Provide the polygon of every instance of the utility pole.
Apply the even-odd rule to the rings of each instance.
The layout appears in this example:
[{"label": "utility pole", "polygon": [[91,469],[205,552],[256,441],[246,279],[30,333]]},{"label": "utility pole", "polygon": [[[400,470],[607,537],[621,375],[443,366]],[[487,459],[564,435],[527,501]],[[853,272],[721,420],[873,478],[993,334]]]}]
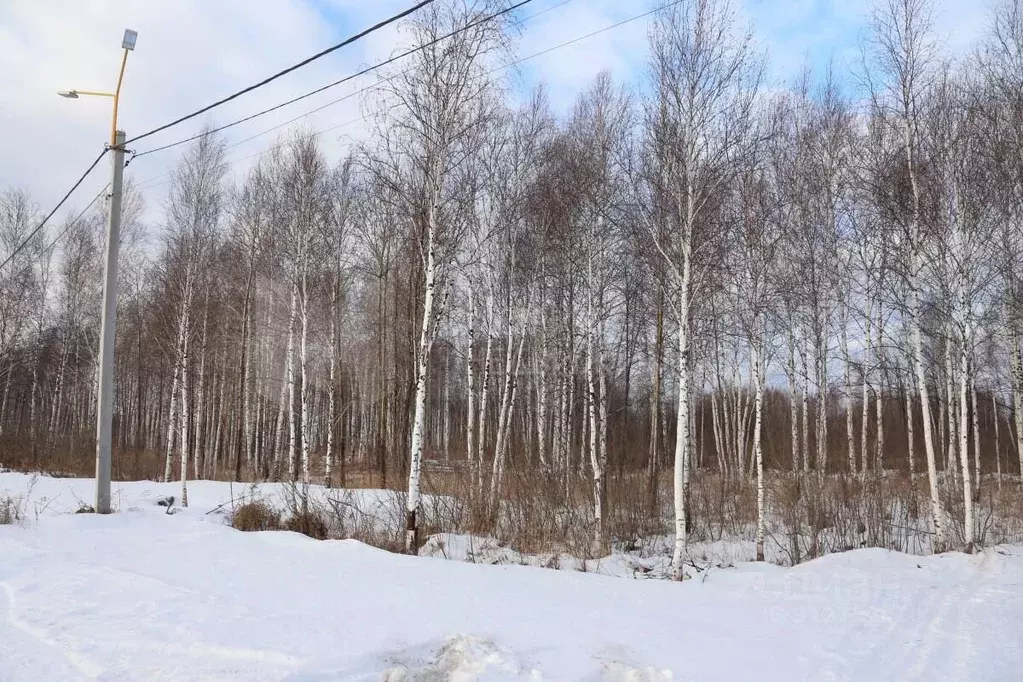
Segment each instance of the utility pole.
[{"label": "utility pole", "polygon": [[110,499],[112,456],[112,425],[118,265],[124,160],[126,134],[118,128],[118,106],[128,53],[136,47],[137,31],[125,29],[122,41],[122,57],[115,92],[83,90],[59,91],[58,95],[70,99],[77,99],[82,95],[111,98],[113,105],[110,140],[107,148],[112,157],[109,211],[106,239],[106,250],[104,262],[103,305],[101,321],[99,382],[97,395],[96,462],[96,493],[94,511],[101,514],[110,514]]},{"label": "utility pole", "polygon": [[116,316],[118,259],[124,160],[124,143],[127,135],[122,131],[115,131],[112,152],[112,165],[111,188],[106,236],[106,254],[104,264],[103,304],[100,343],[100,373],[98,386],[96,472],[96,491],[95,512],[102,514],[110,513],[112,426]]}]

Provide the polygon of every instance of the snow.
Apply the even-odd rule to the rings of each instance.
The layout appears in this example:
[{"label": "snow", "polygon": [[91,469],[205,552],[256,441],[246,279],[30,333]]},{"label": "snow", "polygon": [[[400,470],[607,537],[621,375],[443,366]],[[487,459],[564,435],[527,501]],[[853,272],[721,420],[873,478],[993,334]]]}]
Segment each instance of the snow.
[{"label": "snow", "polygon": [[[683,584],[509,565],[486,565],[392,554],[352,541],[318,541],[287,532],[242,533],[226,526],[222,514],[209,512],[241,492],[225,483],[197,482],[189,487],[190,508],[168,516],[155,500],[180,493],[176,484],[114,483],[113,498],[119,512],[108,516],[69,513],[90,496],[91,480],[37,478],[11,473],[0,473],[0,495],[19,497],[25,521],[0,527],[0,680],[474,680],[879,680],[1017,680],[1023,661],[1023,547],[997,547],[974,556],[958,554],[918,557],[874,549],[835,554],[792,568],[749,563],[707,572]],[[367,505],[388,493],[359,491]],[[453,548],[466,537],[449,536],[446,546]]]}]

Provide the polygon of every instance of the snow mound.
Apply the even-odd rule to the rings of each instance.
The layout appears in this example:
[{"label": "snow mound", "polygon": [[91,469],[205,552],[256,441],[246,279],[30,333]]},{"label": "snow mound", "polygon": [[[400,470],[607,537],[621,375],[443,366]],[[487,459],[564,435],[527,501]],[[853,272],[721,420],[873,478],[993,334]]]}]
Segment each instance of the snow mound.
[{"label": "snow mound", "polygon": [[503,652],[489,639],[463,635],[453,635],[446,638],[429,662],[421,664],[414,661],[400,664],[385,671],[382,679],[386,682],[467,682],[480,679],[496,680],[511,679],[542,679],[535,670],[524,676],[521,668],[514,658]]},{"label": "snow mound", "polygon": [[659,670],[652,667],[633,667],[617,661],[605,662],[603,669],[603,680],[607,682],[653,682],[670,681],[675,679],[670,670]]}]

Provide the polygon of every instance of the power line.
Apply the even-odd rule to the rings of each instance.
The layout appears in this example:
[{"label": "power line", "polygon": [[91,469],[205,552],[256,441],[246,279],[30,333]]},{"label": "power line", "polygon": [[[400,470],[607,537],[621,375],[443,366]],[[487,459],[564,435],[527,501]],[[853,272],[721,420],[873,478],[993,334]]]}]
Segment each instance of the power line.
[{"label": "power line", "polygon": [[[125,144],[144,138],[183,122],[223,104],[308,64],[400,19],[435,1],[425,0],[418,4],[274,75],[193,113],[128,140]],[[464,31],[501,16],[532,2],[532,0],[523,0],[518,3],[418,47],[396,56],[349,76],[266,110],[200,135],[139,154],[144,155],[184,143],[251,119],[303,99],[392,63]],[[83,174],[26,239],[22,241],[0,265],[0,270],[14,259],[35,237],[91,173],[106,153],[105,148],[94,160]],[[678,1],[597,31],[512,62],[496,69],[492,73],[571,44],[683,1]],[[232,145],[236,146],[301,119],[339,102],[380,86],[375,84],[318,107],[290,120],[251,136]],[[47,248],[52,248],[67,232],[95,203],[106,192],[109,182],[50,244]],[[364,116],[311,134],[311,137],[366,119]],[[564,0],[526,19],[532,19],[557,8],[573,0]],[[261,155],[264,151],[244,158]]]},{"label": "power line", "polygon": [[[94,197],[81,212],[76,215],[47,246],[44,251],[51,251],[63,237],[69,232],[72,227],[80,221],[85,214],[89,211],[99,198],[105,194],[111,183],[107,183]],[[30,262],[17,273],[16,277],[26,272],[33,266]]]},{"label": "power line", "polygon": [[[227,129],[280,109],[393,63],[421,51],[458,34],[488,22],[528,4],[534,0],[520,0],[518,3],[454,30],[445,35],[413,48],[340,79],[268,108],[231,122],[180,140],[135,154],[132,159],[169,149]],[[177,121],[127,141],[133,142],[207,111],[215,104]]]},{"label": "power line", "polygon": [[[307,117],[329,107],[380,87],[385,83],[405,73],[406,69],[386,79],[382,82],[378,82],[342,96],[276,125],[231,144],[226,148],[232,148]],[[521,25],[565,5],[574,0],[560,0],[562,1],[514,23]],[[364,120],[368,117],[364,116],[357,119],[352,120],[319,132],[325,132],[352,123]],[[538,55],[530,55],[527,59]],[[519,62],[511,62],[508,66]]]},{"label": "power line", "polygon": [[596,30],[587,34],[577,37],[511,62],[491,72],[492,73],[549,53],[595,36],[638,20],[683,3],[687,0],[676,0],[654,8],[645,12],[625,19]]},{"label": "power line", "polygon": [[[376,83],[362,88],[339,98],[333,100],[297,116],[247,137],[228,146],[228,148],[232,148],[279,129],[285,126],[307,117],[329,107],[357,96],[381,86],[381,83]],[[368,116],[363,116],[350,122],[354,122],[358,120],[365,120]]]},{"label": "power line", "polygon": [[94,169],[109,149],[104,148],[84,173],[58,203],[46,216],[42,221],[30,234],[24,241],[15,248],[12,252],[0,265],[0,269],[7,265],[14,257],[28,245],[35,236],[39,233],[52,217],[64,204]]},{"label": "power line", "polygon": [[137,141],[172,127],[204,113],[235,99],[240,96],[266,85],[275,80],[329,54],[339,49],[355,42],[374,32],[411,14],[425,6],[430,4],[436,0],[424,0],[404,11],[374,25],[367,29],[297,63],[263,80],[187,115],[127,140],[125,144]]},{"label": "power line", "polygon": [[46,250],[54,248],[59,241],[66,235],[75,224],[79,222],[92,207],[100,197],[104,196],[110,186],[109,181],[94,197],[86,206],[82,211],[78,213],[50,243]]},{"label": "power line", "polygon": [[[407,70],[398,73],[382,82],[372,84],[323,104],[287,120],[242,139],[227,145],[225,149],[231,149],[307,117],[332,106],[380,87],[386,82],[406,72]],[[540,11],[516,21],[515,23],[521,25],[574,1],[575,0],[563,0]],[[361,116],[310,134],[302,139],[309,139],[323,133],[355,123],[366,120],[368,116]],[[167,171],[141,181],[137,187],[141,189],[146,189],[164,184],[165,182],[151,184],[154,180],[158,180],[169,175],[171,171]],[[493,73],[564,46],[560,45],[519,59],[489,72]],[[253,157],[261,155],[273,148],[272,146],[259,152],[240,158],[235,161],[243,161]],[[575,42],[590,36],[582,36],[569,42]],[[144,153],[151,153],[160,150],[154,149]]]},{"label": "power line", "polygon": [[[679,4],[686,0],[676,0],[648,11],[625,19],[517,59],[491,70],[487,75],[493,74],[538,57],[572,45],[587,39]],[[235,147],[313,114],[332,105],[381,86],[381,83],[376,83],[317,107],[302,114],[231,144],[227,148]],[[327,132],[365,120],[369,117],[364,115],[309,134],[301,139],[310,139]],[[166,183],[166,181],[149,185],[153,181],[169,175],[169,171],[142,181],[139,185],[139,189],[150,189]],[[566,4],[573,0],[561,0],[563,1],[523,20],[527,21]],[[265,154],[277,145],[273,145],[258,152],[237,159],[235,163]]]},{"label": "power line", "polygon": [[[210,105],[194,113],[129,140],[136,141],[178,124],[276,79],[405,16],[435,0],[426,0],[417,5],[348,39],[258,83]],[[508,13],[533,1],[523,0],[518,3],[439,38],[368,68],[358,73],[317,89],[272,108],[206,133],[206,135],[251,119],[300,100],[396,61],[468,29]],[[573,44],[679,4],[685,0],[676,0],[669,3],[519,59],[490,71],[493,73]],[[106,153],[104,149],[58,203],[32,232],[0,265],[0,270],[18,255],[45,226],[95,168]],[[232,145],[236,146],[330,106],[380,85],[376,84],[333,101]],[[365,116],[313,133],[310,137],[365,119]],[[200,134],[191,138],[142,153],[150,153],[188,142],[204,135]],[[528,18],[534,18],[572,1],[563,1]],[[104,192],[104,188],[72,223],[78,220]],[[67,227],[54,241],[51,247],[66,233]],[[261,155],[264,151],[244,158]]]},{"label": "power line", "polygon": [[[127,140],[125,144],[145,138],[186,121],[260,87],[327,55],[411,14],[435,0],[423,0],[422,2],[257,83],[174,121]],[[431,46],[469,29],[499,17],[532,2],[532,0],[522,0],[512,6],[476,21],[418,47],[367,68],[357,73],[329,84],[271,108],[202,134],[136,155],[140,156],[175,146],[241,123],[286,106],[380,68]],[[28,245],[92,172],[108,150],[104,149],[94,160],[83,174],[26,239],[22,241],[0,265],[0,270],[9,263]],[[380,85],[375,84],[318,107],[290,120],[251,136],[232,145],[236,146],[301,119],[339,102],[361,94]],[[108,183],[46,248],[53,248],[107,190]],[[587,37],[583,36],[567,43],[521,59],[494,70],[497,71]],[[366,119],[364,116],[311,134],[310,137]],[[532,19],[564,5],[573,0],[564,0],[525,19]],[[261,155],[264,151],[245,158]]]},{"label": "power line", "polygon": [[[582,35],[522,57],[500,66],[487,73],[489,75],[566,47],[680,4],[686,0],[676,0],[643,13],[629,17],[586,34]],[[261,131],[227,146],[228,149],[238,146],[320,111],[330,106],[380,87],[382,83],[375,83],[324,104],[286,121]],[[309,134],[301,139],[308,139],[339,128],[366,120],[369,116],[360,116]],[[148,184],[154,181],[169,175],[168,171],[142,181],[138,186],[141,189],[148,189],[165,183]],[[563,0],[561,2],[524,19],[522,23],[573,1]],[[266,153],[275,147],[271,146],[253,154],[239,158],[235,162],[243,161]]]},{"label": "power line", "polygon": [[[633,15],[602,28],[543,49],[498,66],[487,74],[494,74],[529,60],[561,49],[626,25],[634,21],[682,3],[685,0],[676,0],[644,12]],[[228,149],[250,141],[312,115],[325,108],[373,89],[381,87],[382,83],[375,83],[361,89],[325,103],[295,117],[228,145]],[[302,138],[309,139],[330,131],[364,121],[368,118],[364,116],[316,131]],[[144,180],[137,186],[141,189],[149,189],[166,183],[166,181],[153,184],[148,183],[170,175],[169,171]],[[522,23],[573,1],[563,0],[558,3],[523,19]],[[274,147],[270,146],[254,153],[238,158],[234,163],[245,161],[255,156],[260,156]]]},{"label": "power line", "polygon": [[[360,117],[347,120],[343,122],[299,137],[303,141],[331,131],[366,120],[369,117],[365,115]],[[152,182],[170,175],[170,170],[140,182],[136,187],[140,190],[148,190],[166,184],[170,180],[164,180],[160,182]],[[267,153],[277,147],[276,143],[254,153],[235,159],[230,163],[238,163]],[[268,129],[226,147],[232,148],[268,133],[277,128],[298,119],[294,119],[273,128]]]}]

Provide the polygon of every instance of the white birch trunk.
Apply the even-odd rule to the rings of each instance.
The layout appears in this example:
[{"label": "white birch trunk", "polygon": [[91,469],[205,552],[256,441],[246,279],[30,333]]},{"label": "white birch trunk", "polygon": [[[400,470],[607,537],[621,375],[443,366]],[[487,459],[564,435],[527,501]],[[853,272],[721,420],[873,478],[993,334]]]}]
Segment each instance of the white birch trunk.
[{"label": "white birch trunk", "polygon": [[[476,455],[475,446],[475,408],[476,404],[475,391],[475,374],[474,363],[475,341],[475,303],[470,316],[468,328],[467,371],[467,407],[466,430],[466,457],[472,472]],[[471,490],[474,485],[469,485]]]},{"label": "white birch trunk", "polygon": [[919,320],[920,314],[919,295],[916,278],[916,255],[911,258],[911,274],[909,298],[910,321],[914,358],[914,366],[922,413],[923,432],[928,471],[929,488],[932,511],[932,521],[934,528],[934,550],[940,552],[946,548],[946,524],[938,489],[935,449],[932,431],[932,421],[929,394],[923,364],[923,347]]},{"label": "white birch trunk", "polygon": [[208,413],[205,397],[205,380],[207,345],[208,303],[208,290],[207,290],[203,313],[202,338],[200,352],[199,372],[196,390],[197,403],[195,412],[196,416],[195,441],[193,453],[193,479],[200,479],[200,465],[203,453],[203,417]]},{"label": "white birch trunk", "polygon": [[547,370],[549,359],[549,350],[546,317],[541,300],[541,353],[537,361],[538,389],[536,424],[539,460],[542,470],[547,471],[550,467],[547,445],[548,438],[546,429],[549,409],[548,402],[548,374]]},{"label": "white birch trunk", "polygon": [[804,472],[810,472],[809,438],[809,352],[804,343],[802,350],[802,375],[803,381],[801,399],[801,428],[802,432],[801,436],[802,468]]},{"label": "white birch trunk", "polygon": [[288,480],[294,482],[297,478],[296,464],[297,456],[297,440],[298,436],[295,411],[296,395],[296,380],[294,344],[294,331],[297,308],[297,284],[292,284],[291,298],[286,356],[287,376],[288,416],[289,441],[288,450]]},{"label": "white birch trunk", "polygon": [[180,432],[180,454],[182,497],[181,501],[182,507],[188,507],[187,481],[188,477],[189,437],[189,421],[190,417],[188,395],[188,339],[186,334],[183,349],[181,383],[181,409]]},{"label": "white birch trunk", "polygon": [[450,350],[445,355],[446,362],[445,365],[445,377],[443,407],[443,436],[442,443],[445,461],[450,460],[450,443],[451,421],[451,381],[452,367]]},{"label": "white birch trunk", "polygon": [[923,364],[924,359],[921,326],[920,298],[922,241],[920,222],[920,193],[914,156],[914,123],[912,79],[902,78],[902,134],[907,173],[910,183],[912,203],[909,230],[907,271],[909,322],[914,358],[914,368],[920,398],[934,532],[933,550],[943,551],[946,545],[946,522],[940,499],[937,481],[935,446],[933,437],[929,394]]},{"label": "white birch trunk", "polygon": [[174,371],[171,388],[170,397],[165,458],[164,475],[163,479],[165,483],[169,483],[172,479],[173,443],[174,445],[175,424],[180,366],[180,346],[176,351]]},{"label": "white birch trunk", "polygon": [[[221,440],[224,424],[224,420],[220,414],[225,404],[225,398],[227,382],[226,372],[222,372],[221,375],[219,395],[219,409],[216,415],[216,426],[214,438],[214,451],[212,464],[206,468],[206,478],[215,478],[217,474],[219,466],[219,455],[221,448]],[[222,353],[225,360],[222,366],[226,366],[227,349]]]},{"label": "white birch trunk", "polygon": [[487,342],[484,357],[484,363],[479,402],[478,433],[478,450],[476,460],[476,479],[475,483],[478,493],[482,496],[483,476],[483,469],[485,461],[485,454],[487,430],[487,416],[489,400],[489,392],[493,346],[494,300],[494,295],[492,285],[488,294]]},{"label": "white birch trunk", "polygon": [[495,514],[499,484],[498,478],[503,462],[502,462],[506,433],[510,428],[510,422],[509,413],[511,405],[511,396],[514,383],[513,368],[515,348],[514,337],[511,315],[512,312],[509,305],[508,316],[508,326],[506,348],[506,357],[503,389],[501,395],[501,403],[496,434],[494,459],[492,463],[491,483],[489,494],[489,509],[491,514]]},{"label": "white birch trunk", "polygon": [[765,491],[763,465],[762,436],[764,380],[763,353],[763,342],[758,322],[754,322],[755,331],[751,356],[752,371],[755,388],[754,407],[753,448],[755,458],[757,499],[756,561],[765,561],[765,550],[764,546],[765,532]]},{"label": "white birch trunk", "polygon": [[875,435],[876,440],[875,453],[875,468],[878,473],[884,472],[884,422],[883,418],[884,398],[884,390],[883,379],[885,375],[884,364],[884,349],[882,304],[879,299],[875,304],[878,315],[876,330],[875,361],[877,370],[875,374],[877,378],[874,388],[875,400],[875,416],[876,420]]},{"label": "white birch trunk", "polygon": [[992,412],[994,424],[995,450],[997,485],[1000,492],[1002,486],[1001,447],[1000,449],[999,411],[996,397],[996,393],[992,388],[991,393]]},{"label": "white birch trunk", "polygon": [[955,388],[955,373],[953,367],[951,334],[949,334],[945,344],[944,356],[945,360],[945,373],[947,408],[946,407],[947,429],[946,470],[954,474],[957,457],[957,447],[958,441],[956,423],[957,410]]},{"label": "white birch trunk", "polygon": [[679,365],[677,431],[674,461],[674,512],[675,538],[673,556],[673,579],[680,582],[683,578],[683,562],[686,551],[687,533],[685,488],[689,438],[688,430],[689,420],[689,384],[690,380],[689,357],[689,327],[691,276],[691,264],[690,243],[693,213],[692,187],[688,187],[687,196],[687,214],[688,218],[683,247],[683,258],[679,297],[679,326],[678,339]]},{"label": "white birch trunk", "polygon": [[329,489],[333,487],[334,441],[334,434],[337,420],[336,391],[338,331],[337,326],[337,283],[334,284],[331,294],[330,327],[329,331],[330,339],[328,388],[328,421],[326,433],[326,446],[324,468],[325,487]]},{"label": "white birch trunk", "polygon": [[827,473],[828,455],[828,432],[827,425],[828,397],[827,338],[826,334],[821,334],[817,344],[818,409],[817,414],[817,461],[819,472],[823,475]]},{"label": "white birch trunk", "polygon": [[586,379],[587,383],[586,402],[588,423],[587,432],[589,439],[588,445],[593,479],[594,499],[594,545],[599,546],[603,526],[601,496],[602,477],[603,473],[600,464],[600,454],[598,450],[598,436],[596,383],[594,373],[595,356],[594,351],[594,340],[596,321],[596,312],[594,302],[596,288],[595,284],[594,261],[595,236],[592,227],[589,236],[587,268],[587,309],[586,332]]},{"label": "white birch trunk", "polygon": [[405,549],[409,555],[418,551],[418,514],[421,504],[421,471],[427,390],[428,363],[435,333],[435,298],[438,281],[435,248],[437,194],[431,198],[427,213],[427,229],[425,291],[422,323],[416,363],[416,387],[414,407],[414,416],[410,447]]},{"label": "white birch trunk", "polygon": [[[854,443],[855,438],[853,410],[853,391],[851,375],[851,360],[848,343],[848,302],[843,304],[841,319],[840,340],[844,364],[844,377],[846,400],[846,435],[849,470],[852,475],[857,472],[855,448]],[[793,382],[790,377],[790,391]]]},{"label": "white birch trunk", "polygon": [[606,491],[604,478],[607,466],[608,399],[606,360],[604,344],[604,327],[601,321],[600,338],[598,349],[599,387],[598,441],[597,446],[597,465],[593,467],[594,475],[595,514],[599,521],[595,532],[599,550],[602,554],[606,551],[607,537],[605,530],[605,509]]},{"label": "white birch trunk", "polygon": [[973,552],[975,532],[972,485],[968,447],[969,430],[968,423],[968,417],[969,355],[967,338],[963,338],[960,350],[959,403],[958,445],[961,470],[964,507],[964,534],[965,550],[969,553]]},{"label": "white birch trunk", "polygon": [[[711,399],[712,419],[715,441],[715,447],[719,471],[724,476],[728,474],[728,465],[726,456],[724,431],[723,418],[720,414],[722,410],[720,405],[721,401],[720,392],[712,387]],[[798,471],[798,461],[794,470]]]},{"label": "white birch trunk", "polygon": [[[525,332],[521,333],[513,367],[509,365],[506,370],[507,376],[506,390],[508,395],[506,406],[502,406],[501,417],[499,421],[490,492],[490,513],[495,515],[498,511],[499,495],[504,469],[504,464],[509,446],[511,426],[517,391],[517,378],[521,363],[525,339]],[[514,345],[510,336],[509,341],[509,349]]]},{"label": "white birch trunk", "polygon": [[1021,356],[1019,335],[1013,326],[1009,334],[1009,348],[1012,379],[1012,386],[1017,454],[1018,458],[1021,483],[1023,483],[1023,360]]},{"label": "white birch trunk", "polygon": [[[798,391],[796,377],[795,352],[795,345],[794,332],[790,330],[788,334],[788,349],[787,374],[790,399],[790,420],[792,463],[792,473],[797,473],[800,468],[800,448],[799,405],[797,398]],[[851,470],[855,472],[855,456],[851,454]],[[850,403],[849,409],[851,414],[852,407]]]},{"label": "white birch trunk", "polygon": [[[281,386],[278,399],[278,409],[275,422],[274,437],[274,444],[272,466],[274,477],[278,476],[281,470],[280,461],[285,445],[284,439],[285,435],[285,424],[288,390],[290,384],[289,371],[289,364],[286,359],[284,371],[284,376],[281,382]],[[289,341],[291,337],[289,333]]]},{"label": "white birch trunk", "polygon": [[970,379],[971,403],[974,462],[974,499],[979,500],[980,495],[981,475],[980,444],[978,405],[976,383],[975,361],[971,359],[970,368],[971,366]]},{"label": "white birch trunk", "polygon": [[304,484],[308,485],[310,481],[310,449],[311,431],[308,401],[308,387],[309,379],[307,363],[308,305],[307,279],[304,265],[301,280],[301,302],[300,355],[299,359],[301,384],[299,393],[301,428],[300,432],[301,440],[300,452],[301,456],[302,478]]},{"label": "white birch trunk", "polygon": [[871,311],[869,303],[865,319],[865,344],[863,352],[862,375],[861,422],[861,452],[860,469],[861,475],[865,475],[868,467],[869,457],[869,432],[868,428],[869,420],[870,397],[868,363],[869,353],[872,346],[872,334]]},{"label": "white birch trunk", "polygon": [[[7,407],[10,393],[11,379],[14,372],[15,362],[13,354],[8,365],[5,379],[5,383],[2,400],[0,398],[0,434],[3,434],[6,421]],[[94,371],[94,377],[92,395],[96,395],[96,390],[95,386],[98,382]]]},{"label": "white birch trunk", "polygon": [[915,451],[914,418],[913,393],[912,386],[913,379],[911,373],[906,379],[905,389],[904,389],[907,435],[907,445],[909,470],[911,481],[915,476]]}]

